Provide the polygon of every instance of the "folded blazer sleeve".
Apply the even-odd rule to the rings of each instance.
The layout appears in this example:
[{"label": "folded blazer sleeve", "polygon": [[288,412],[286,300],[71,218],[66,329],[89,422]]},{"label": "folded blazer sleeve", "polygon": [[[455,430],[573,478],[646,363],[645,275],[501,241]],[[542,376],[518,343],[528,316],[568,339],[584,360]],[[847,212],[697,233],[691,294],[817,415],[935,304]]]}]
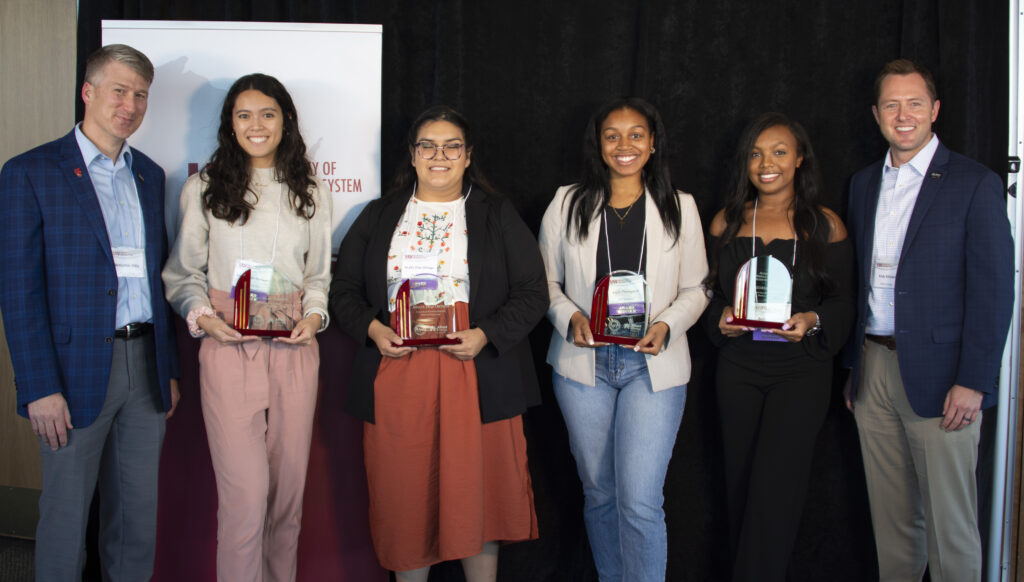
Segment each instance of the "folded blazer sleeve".
[{"label": "folded blazer sleeve", "polygon": [[[60,368],[52,336],[51,323],[46,306],[48,284],[45,268],[43,218],[40,205],[38,186],[25,165],[14,160],[4,166],[0,174],[0,250],[0,305],[8,338],[17,335],[17,341],[8,342],[16,379],[18,405],[22,410],[29,403],[49,395],[61,392],[63,388],[59,372]],[[55,167],[52,174],[45,177],[46,181],[61,180]]]},{"label": "folded blazer sleeve", "polygon": [[967,216],[966,258],[966,276],[964,296],[964,315],[956,383],[986,393],[995,393],[1002,354],[1006,342],[1014,301],[1014,252],[1001,181],[993,172],[986,172],[977,184]]},{"label": "folded blazer sleeve", "polygon": [[702,228],[696,205],[692,196],[680,193],[679,198],[681,217],[680,234],[676,244],[678,248],[675,254],[678,265],[678,276],[675,283],[675,297],[666,308],[654,316],[652,323],[663,322],[669,326],[671,333],[678,337],[696,323],[708,304],[708,298],[703,287],[703,281],[709,272]]},{"label": "folded blazer sleeve", "polygon": [[365,263],[371,239],[375,230],[379,225],[379,211],[383,201],[374,201],[364,208],[352,225],[341,243],[329,292],[329,306],[335,322],[347,334],[362,344],[368,342],[368,331],[370,324],[381,310],[372,305],[368,297]]},{"label": "folded blazer sleeve", "polygon": [[[489,343],[501,354],[517,346],[530,332],[543,317],[548,307],[548,297],[544,265],[535,238],[508,200],[500,198],[487,228],[497,228],[502,242],[494,246],[503,249],[508,281],[507,300],[496,310],[474,323],[486,334]],[[471,286],[481,283],[470,281]]]},{"label": "folded blazer sleeve", "polygon": [[569,243],[566,232],[566,225],[568,220],[566,198],[569,187],[563,186],[558,191],[543,216],[539,239],[539,245],[546,273],[547,289],[550,303],[546,315],[554,327],[563,337],[568,333],[570,320],[573,314],[579,311],[585,314],[589,313],[589,307],[580,307],[569,298],[564,289],[566,274],[565,254],[574,250]]}]

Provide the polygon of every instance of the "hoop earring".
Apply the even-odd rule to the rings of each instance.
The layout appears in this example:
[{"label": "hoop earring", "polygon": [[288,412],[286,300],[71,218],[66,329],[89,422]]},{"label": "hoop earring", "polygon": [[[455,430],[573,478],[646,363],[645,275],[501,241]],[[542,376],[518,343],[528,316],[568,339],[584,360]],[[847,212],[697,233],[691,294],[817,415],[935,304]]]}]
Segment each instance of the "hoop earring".
[{"label": "hoop earring", "polygon": [[652,146],[650,150],[650,154],[654,154],[656,150],[656,148]]}]

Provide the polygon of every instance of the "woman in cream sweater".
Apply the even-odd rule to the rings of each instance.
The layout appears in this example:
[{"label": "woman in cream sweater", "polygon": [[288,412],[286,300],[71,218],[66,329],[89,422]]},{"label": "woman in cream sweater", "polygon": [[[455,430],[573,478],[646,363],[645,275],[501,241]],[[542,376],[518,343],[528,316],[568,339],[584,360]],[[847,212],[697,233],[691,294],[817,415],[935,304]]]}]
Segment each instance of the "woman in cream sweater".
[{"label": "woman in cream sweater", "polygon": [[[206,169],[188,178],[180,198],[182,223],[163,275],[168,301],[187,322],[192,336],[203,338],[199,354],[201,403],[218,489],[218,580],[294,580],[302,503],[317,392],[319,354],[315,334],[326,327],[331,250],[331,199],[325,186],[312,175],[298,126],[297,113],[287,90],[273,77],[254,73],[238,79],[229,90],[222,107],[217,147]],[[252,271],[252,295],[271,299],[275,316],[291,334],[272,339],[243,334],[232,327],[234,285],[245,270]]]}]

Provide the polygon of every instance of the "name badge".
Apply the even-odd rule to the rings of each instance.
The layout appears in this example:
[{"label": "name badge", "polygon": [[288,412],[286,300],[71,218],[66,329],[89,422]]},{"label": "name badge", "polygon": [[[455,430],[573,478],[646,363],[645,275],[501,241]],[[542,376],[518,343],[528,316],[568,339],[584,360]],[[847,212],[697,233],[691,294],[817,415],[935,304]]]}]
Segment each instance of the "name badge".
[{"label": "name badge", "polygon": [[140,249],[128,247],[113,247],[112,253],[118,278],[144,278],[146,275],[146,266],[144,249]]},{"label": "name badge", "polygon": [[882,288],[891,289],[895,287],[895,283],[898,264],[895,258],[881,258],[874,261],[872,265],[871,283],[872,287],[877,289]]},{"label": "name badge", "polygon": [[439,253],[435,252],[431,253],[405,252],[403,256],[401,272],[402,279],[411,279],[421,275],[438,275],[438,258]]},{"label": "name badge", "polygon": [[[250,287],[250,294],[255,296],[258,301],[266,301],[269,293],[273,276],[273,266],[247,260],[241,259],[236,262],[232,280],[237,282],[239,277],[247,270],[251,272]],[[232,288],[231,296],[234,297],[234,284]]]}]

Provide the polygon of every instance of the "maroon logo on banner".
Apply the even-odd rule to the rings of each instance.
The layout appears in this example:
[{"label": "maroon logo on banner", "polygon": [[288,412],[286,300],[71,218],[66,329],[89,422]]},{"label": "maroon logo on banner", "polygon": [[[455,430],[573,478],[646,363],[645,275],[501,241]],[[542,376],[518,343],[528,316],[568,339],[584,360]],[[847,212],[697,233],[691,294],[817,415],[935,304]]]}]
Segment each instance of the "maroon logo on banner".
[{"label": "maroon logo on banner", "polygon": [[199,165],[200,164],[191,162],[189,163],[188,164],[188,176],[191,176],[199,171]]}]

